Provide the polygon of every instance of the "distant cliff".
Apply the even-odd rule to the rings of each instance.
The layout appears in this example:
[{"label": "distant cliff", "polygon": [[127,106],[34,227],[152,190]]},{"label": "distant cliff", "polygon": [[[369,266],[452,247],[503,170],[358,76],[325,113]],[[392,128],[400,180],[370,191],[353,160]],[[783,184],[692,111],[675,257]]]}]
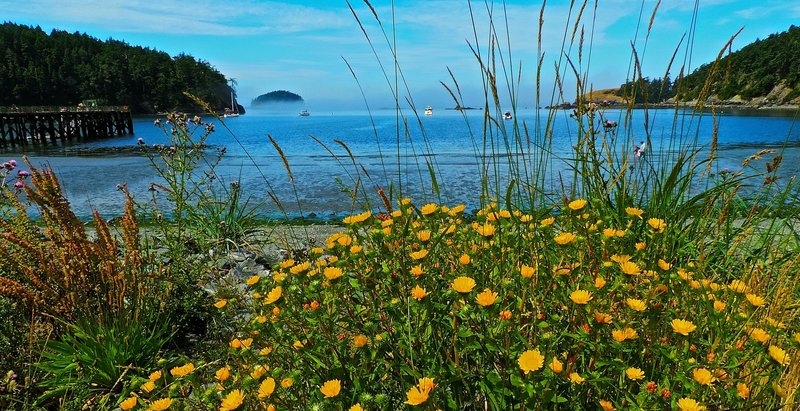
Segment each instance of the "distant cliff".
[{"label": "distant cliff", "polygon": [[284,90],[277,90],[259,96],[250,102],[253,107],[265,105],[272,103],[300,103],[304,102],[303,98],[297,94]]}]

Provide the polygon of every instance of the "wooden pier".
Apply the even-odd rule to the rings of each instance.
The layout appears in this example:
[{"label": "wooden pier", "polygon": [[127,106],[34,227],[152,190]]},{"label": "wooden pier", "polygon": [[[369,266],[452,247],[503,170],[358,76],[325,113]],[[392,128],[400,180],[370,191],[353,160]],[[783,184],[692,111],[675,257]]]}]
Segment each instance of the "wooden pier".
[{"label": "wooden pier", "polygon": [[43,144],[64,142],[78,140],[104,138],[133,134],[133,123],[131,113],[126,106],[113,106],[91,107],[74,106],[72,107],[0,107],[0,148],[23,146],[31,144]]}]

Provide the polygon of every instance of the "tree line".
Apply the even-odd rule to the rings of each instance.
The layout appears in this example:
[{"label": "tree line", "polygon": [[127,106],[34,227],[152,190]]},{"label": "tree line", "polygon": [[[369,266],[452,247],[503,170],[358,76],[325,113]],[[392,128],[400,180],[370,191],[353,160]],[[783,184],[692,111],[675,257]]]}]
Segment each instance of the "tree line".
[{"label": "tree line", "polygon": [[26,106],[35,105],[54,106],[77,105],[83,102],[94,102],[99,105],[128,105],[134,113],[152,113],[176,110],[192,111],[198,109],[197,105],[182,93],[187,91],[207,102],[217,111],[230,106],[231,89],[225,76],[207,62],[183,53],[173,57],[164,52],[111,39],[103,41],[85,34],[54,30],[48,34],[39,27],[33,27],[6,22],[0,26],[0,106]]}]

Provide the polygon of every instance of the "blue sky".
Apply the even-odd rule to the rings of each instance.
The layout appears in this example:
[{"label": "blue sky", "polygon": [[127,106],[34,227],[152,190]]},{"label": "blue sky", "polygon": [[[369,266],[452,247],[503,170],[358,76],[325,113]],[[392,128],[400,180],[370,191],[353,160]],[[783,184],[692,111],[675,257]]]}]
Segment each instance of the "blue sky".
[{"label": "blue sky", "polygon": [[[0,0],[4,20],[43,27],[83,32],[102,39],[113,38],[175,54],[184,52],[208,61],[227,76],[237,79],[240,102],[246,103],[259,94],[282,88],[302,94],[310,108],[364,108],[359,89],[343,60],[347,58],[361,82],[372,108],[393,106],[388,84],[362,31],[344,0],[301,1],[141,0],[45,0],[16,1]],[[482,105],[483,91],[479,66],[467,43],[475,41],[467,0],[394,0],[394,14],[398,59],[416,105],[453,106],[452,100],[439,82],[450,82],[447,67],[453,71],[469,105]],[[588,66],[589,81],[595,89],[617,86],[629,76],[632,42],[636,36],[636,47],[643,64],[644,75],[661,77],[680,37],[690,31],[695,0],[661,0],[645,49],[645,31],[657,0],[599,0],[594,19],[594,0],[589,1],[577,31],[584,31],[586,44],[593,32],[592,58],[584,49],[581,72]],[[800,3],[786,0],[700,0],[698,4],[696,34],[691,51],[691,68],[713,60],[721,48],[740,27],[745,28],[733,44],[734,50],[772,33],[783,31],[800,19]],[[490,8],[506,55],[509,48],[515,72],[522,65],[520,105],[533,107],[538,23],[541,1],[507,1],[471,2],[481,52],[486,52]],[[542,33],[545,58],[542,77],[543,89],[548,93],[554,81],[554,61],[559,57],[565,25],[572,31],[581,0],[570,10],[568,0],[549,0],[546,5]],[[360,0],[350,0],[391,77],[391,54],[368,7]],[[387,32],[392,36],[392,1],[374,0],[373,4]],[[676,76],[681,65],[690,66],[683,47],[675,61],[672,76]],[[578,56],[576,45],[570,54],[576,65]],[[404,101],[409,94],[403,89],[399,98]]]}]

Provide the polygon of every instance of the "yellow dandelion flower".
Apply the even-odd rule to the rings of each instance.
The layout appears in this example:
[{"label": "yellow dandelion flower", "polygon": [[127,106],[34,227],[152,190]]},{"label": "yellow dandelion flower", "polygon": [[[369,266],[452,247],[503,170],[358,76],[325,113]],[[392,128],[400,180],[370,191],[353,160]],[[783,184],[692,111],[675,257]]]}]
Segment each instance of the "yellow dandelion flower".
[{"label": "yellow dandelion flower", "polygon": [[529,266],[524,264],[522,264],[520,268],[520,273],[523,278],[528,278],[532,277],[536,272],[538,270],[534,267]]},{"label": "yellow dandelion flower", "polygon": [[594,283],[596,288],[601,289],[605,286],[607,282],[606,281],[603,277],[598,276],[595,280]]},{"label": "yellow dandelion flower", "polygon": [[638,336],[637,332],[629,327],[624,329],[617,329],[612,331],[612,338],[617,342],[622,342],[629,339],[636,339]]},{"label": "yellow dandelion flower", "polygon": [[759,307],[763,306],[765,303],[765,299],[755,294],[749,293],[748,292],[745,296],[748,301],[755,307]]},{"label": "yellow dandelion flower", "polygon": [[572,242],[576,239],[576,235],[572,233],[565,232],[561,232],[561,233],[554,237],[554,241],[558,244],[560,245],[564,245],[568,244]]},{"label": "yellow dandelion flower", "polygon": [[459,258],[459,263],[462,265],[466,265],[470,264],[471,260],[470,256],[467,254],[462,254]]},{"label": "yellow dandelion flower", "polygon": [[585,305],[594,298],[591,293],[585,290],[578,289],[572,292],[569,297],[573,302],[580,305]]},{"label": "yellow dandelion flower", "polygon": [[164,411],[168,409],[171,405],[172,403],[172,399],[168,398],[163,398],[165,399],[160,399],[151,403],[149,410],[154,411]]},{"label": "yellow dandelion flower", "polygon": [[800,332],[794,334],[794,338],[797,343],[800,344]]},{"label": "yellow dandelion flower", "polygon": [[725,303],[721,301],[717,300],[713,302],[713,308],[717,311],[723,311],[726,307],[726,303]]},{"label": "yellow dandelion flower", "polygon": [[435,212],[438,208],[437,204],[432,203],[428,203],[423,206],[420,210],[421,214],[426,216],[431,214]]},{"label": "yellow dandelion flower", "polygon": [[644,250],[646,247],[646,243],[642,242],[637,242],[635,245],[635,249],[639,251]]},{"label": "yellow dandelion flower", "polygon": [[595,321],[600,324],[609,324],[613,321],[611,315],[600,312],[595,312],[594,315]]},{"label": "yellow dandelion flower", "polygon": [[658,265],[661,270],[665,271],[669,270],[672,266],[671,264],[662,259],[659,259],[658,261]]},{"label": "yellow dandelion flower", "polygon": [[536,371],[542,368],[544,364],[544,358],[541,354],[538,349],[533,350],[528,350],[523,353],[518,359],[518,363],[521,370],[526,374],[533,371]]},{"label": "yellow dandelion flower", "polygon": [[152,381],[148,381],[139,388],[143,391],[147,393],[149,393],[153,391],[156,387],[155,383]]},{"label": "yellow dandelion flower", "polygon": [[693,399],[684,397],[678,400],[677,404],[680,411],[703,411],[707,408]]},{"label": "yellow dandelion flower", "polygon": [[705,368],[697,368],[692,371],[693,377],[695,381],[702,385],[709,385],[714,382],[715,378],[709,370]]},{"label": "yellow dandelion flower", "polygon": [[411,270],[411,274],[417,277],[421,276],[423,273],[422,265],[415,265],[417,266],[413,266]]},{"label": "yellow dandelion flower", "polygon": [[580,210],[586,206],[587,202],[585,199],[578,199],[571,201],[568,205],[568,206],[571,210],[576,211]]},{"label": "yellow dandelion flower", "polygon": [[477,304],[486,307],[493,305],[498,297],[497,293],[491,291],[490,289],[486,288],[483,292],[479,293],[476,297]]},{"label": "yellow dandelion flower", "polygon": [[421,242],[425,242],[429,241],[431,236],[431,232],[428,230],[422,230],[417,233],[417,237]]},{"label": "yellow dandelion flower", "polygon": [[619,265],[622,272],[629,275],[637,275],[641,273],[641,269],[636,263],[629,261],[627,261],[620,264]]},{"label": "yellow dandelion flower", "polygon": [[551,225],[555,222],[555,218],[553,217],[550,217],[540,220],[540,224],[542,227],[546,227]]},{"label": "yellow dandelion flower", "polygon": [[739,382],[741,383],[737,383],[736,387],[737,389],[737,393],[740,398],[745,399],[749,398],[750,394],[750,390],[748,386],[746,384]]},{"label": "yellow dandelion flower", "polygon": [[468,293],[472,291],[476,284],[472,278],[464,276],[460,276],[454,280],[451,284],[451,288],[457,292],[462,293]]},{"label": "yellow dandelion flower", "polygon": [[466,206],[462,204],[454,207],[449,210],[448,213],[450,216],[454,217],[461,213],[465,210]]},{"label": "yellow dandelion flower", "polygon": [[630,255],[621,255],[615,254],[610,257],[611,261],[618,263],[618,264],[622,264],[626,262],[630,261],[631,257]]},{"label": "yellow dandelion flower", "polygon": [[769,333],[762,329],[758,328],[753,328],[750,333],[750,337],[761,343],[766,343],[771,337]]},{"label": "yellow dandelion flower", "polygon": [[358,403],[350,407],[348,411],[364,411],[364,410],[360,404],[361,403]]},{"label": "yellow dandelion flower", "polygon": [[160,371],[155,371],[149,375],[149,380],[154,382],[158,380],[162,377],[162,372]]},{"label": "yellow dandelion flower", "polygon": [[236,389],[230,392],[223,400],[221,404],[220,411],[230,411],[234,410],[238,408],[242,405],[244,399],[244,395],[241,390]]},{"label": "yellow dandelion flower", "polygon": [[289,270],[291,274],[299,274],[309,269],[310,267],[310,263],[311,262],[307,261],[293,266]]},{"label": "yellow dandelion flower", "polygon": [[556,357],[554,357],[548,367],[549,367],[551,371],[557,374],[561,373],[563,370],[563,363],[559,361]]},{"label": "yellow dandelion flower", "polygon": [[[290,260],[285,260],[280,262],[279,265],[280,268],[285,269],[295,265],[295,261],[292,259],[288,259]],[[330,238],[339,238],[337,237],[341,235],[342,234],[338,233],[329,237],[329,241],[335,241],[335,239],[334,240],[330,240]]]},{"label": "yellow dandelion flower", "polygon": [[570,373],[569,378],[570,382],[574,383],[579,385],[585,382],[585,378],[584,378],[579,374],[576,372],[572,372],[574,373]]},{"label": "yellow dandelion flower", "polygon": [[138,402],[136,397],[131,396],[125,400],[120,403],[119,406],[123,411],[127,411],[130,410],[136,406]]},{"label": "yellow dandelion flower", "polygon": [[226,366],[219,369],[215,372],[215,378],[221,382],[223,382],[230,378],[230,371],[229,367]]},{"label": "yellow dandelion flower", "polygon": [[615,411],[615,409],[613,405],[610,401],[604,400],[600,400],[599,403],[603,411]]},{"label": "yellow dandelion flower", "polygon": [[286,378],[284,378],[281,382],[281,387],[284,387],[282,388],[287,389],[293,386],[293,379],[288,377]]},{"label": "yellow dandelion flower", "polygon": [[782,349],[774,345],[770,345],[768,350],[770,357],[774,360],[779,364],[783,366],[788,366],[790,363],[790,359],[788,353]]},{"label": "yellow dandelion flower", "polygon": [[221,309],[225,307],[227,305],[228,301],[225,299],[220,299],[222,300],[218,300],[214,305],[216,308]]},{"label": "yellow dandelion flower", "polygon": [[428,294],[425,289],[420,287],[418,284],[411,292],[411,295],[415,300],[420,301]]},{"label": "yellow dandelion flower", "polygon": [[329,380],[324,383],[320,389],[320,392],[327,398],[333,398],[339,395],[341,388],[341,382],[337,378],[333,380]]},{"label": "yellow dandelion flower", "polygon": [[265,366],[260,364],[257,364],[253,369],[250,374],[250,375],[253,379],[257,380],[264,376],[269,369],[269,366]]},{"label": "yellow dandelion flower", "polygon": [[257,284],[260,279],[260,276],[256,275],[253,275],[246,280],[247,285],[251,285],[250,286]]},{"label": "yellow dandelion flower", "polygon": [[744,293],[747,288],[746,284],[743,281],[739,280],[733,280],[728,286],[728,288],[732,291],[739,293]]},{"label": "yellow dandelion flower", "polygon": [[644,379],[645,375],[642,369],[636,368],[631,367],[626,369],[625,373],[627,378],[635,381]]},{"label": "yellow dandelion flower", "polygon": [[608,238],[612,238],[615,237],[616,230],[612,228],[607,228],[603,229],[603,235]]},{"label": "yellow dandelion flower", "polygon": [[664,220],[656,218],[651,218],[647,220],[649,221],[648,222],[649,226],[658,232],[662,232],[664,231],[666,227],[666,223]]},{"label": "yellow dandelion flower", "polygon": [[428,255],[428,251],[424,249],[418,251],[412,252],[409,255],[412,260],[418,260],[422,259]]},{"label": "yellow dandelion flower", "polygon": [[353,346],[356,348],[361,348],[367,345],[368,341],[368,337],[365,335],[361,334],[354,337],[353,338]]},{"label": "yellow dandelion flower", "polygon": [[283,273],[274,273],[272,278],[273,278],[274,281],[279,283],[280,282],[285,278],[287,277],[287,274]]},{"label": "yellow dandelion flower", "polygon": [[670,324],[673,330],[677,333],[686,336],[690,333],[696,330],[697,327],[690,321],[686,320],[678,319],[673,319]]},{"label": "yellow dandelion flower", "polygon": [[182,366],[175,367],[170,370],[170,374],[175,377],[181,377],[189,374],[195,370],[195,367],[193,363],[188,363]]},{"label": "yellow dandelion flower", "polygon": [[420,378],[417,385],[413,387],[406,393],[407,397],[407,401],[404,403],[411,405],[418,405],[422,404],[427,401],[430,393],[435,387],[434,382],[432,378]]},{"label": "yellow dandelion flower", "polygon": [[282,297],[282,288],[281,286],[277,286],[268,293],[264,301],[265,306],[266,305],[274,303]]},{"label": "yellow dandelion flower", "polygon": [[475,228],[478,234],[484,237],[489,237],[495,234],[496,230],[496,229],[495,225],[489,223],[485,223],[487,224],[479,225]]},{"label": "yellow dandelion flower", "polygon": [[499,313],[499,317],[501,320],[505,320],[507,321],[511,319],[512,318],[512,314],[510,310],[504,310]]},{"label": "yellow dandelion flower", "polygon": [[342,277],[343,273],[342,269],[337,267],[326,267],[323,272],[324,276],[329,280],[334,280],[339,278]]},{"label": "yellow dandelion flower", "polygon": [[276,381],[271,377],[266,378],[260,385],[258,391],[258,399],[264,399],[270,397],[274,391],[276,387]]},{"label": "yellow dandelion flower", "polygon": [[346,217],[343,219],[343,223],[346,224],[356,224],[362,222],[366,220],[371,216],[371,212],[369,211],[365,211],[365,212],[358,214]]},{"label": "yellow dandelion flower", "polygon": [[627,297],[626,302],[626,303],[628,307],[635,311],[640,312],[644,311],[647,307],[646,303],[643,301],[638,299],[628,298]]},{"label": "yellow dandelion flower", "polygon": [[638,208],[632,207],[627,207],[625,210],[627,215],[634,217],[642,218],[642,216],[644,212],[644,210]]}]

